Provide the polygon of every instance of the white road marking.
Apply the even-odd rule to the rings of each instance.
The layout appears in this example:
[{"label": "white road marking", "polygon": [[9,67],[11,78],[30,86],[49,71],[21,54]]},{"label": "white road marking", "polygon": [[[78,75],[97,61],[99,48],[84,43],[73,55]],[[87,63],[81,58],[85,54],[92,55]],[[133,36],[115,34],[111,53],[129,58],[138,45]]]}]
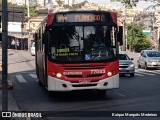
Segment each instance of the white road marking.
[{"label": "white road marking", "polygon": [[23,83],[27,82],[23,77],[22,75],[16,75],[17,80],[21,83]]},{"label": "white road marking", "polygon": [[160,74],[160,71],[148,71],[149,73]]},{"label": "white road marking", "polygon": [[28,71],[24,71],[20,73],[30,73],[35,74],[37,73],[33,71],[33,72]]},{"label": "white road marking", "polygon": [[143,74],[135,73],[135,75],[140,76],[145,76]]},{"label": "white road marking", "polygon": [[121,96],[123,97],[126,97],[126,95],[119,93],[117,94]]},{"label": "white road marking", "polygon": [[140,74],[151,75],[151,76],[154,75],[156,74],[154,74],[143,72],[137,72]]},{"label": "white road marking", "polygon": [[37,75],[35,74],[29,74],[31,77],[36,78],[37,78]]},{"label": "white road marking", "polygon": [[28,74],[35,79],[36,79],[37,82],[38,80],[37,75],[35,74]]}]

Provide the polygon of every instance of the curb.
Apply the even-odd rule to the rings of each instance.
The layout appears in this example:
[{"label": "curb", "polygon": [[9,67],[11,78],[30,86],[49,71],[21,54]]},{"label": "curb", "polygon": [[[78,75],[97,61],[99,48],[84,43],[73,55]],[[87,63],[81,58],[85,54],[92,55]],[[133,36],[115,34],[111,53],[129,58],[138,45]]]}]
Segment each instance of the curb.
[{"label": "curb", "polygon": [[[13,83],[10,81],[8,81],[8,87],[7,85],[8,90],[13,90]],[[3,85],[1,83],[0,86],[0,90],[2,90]]]}]

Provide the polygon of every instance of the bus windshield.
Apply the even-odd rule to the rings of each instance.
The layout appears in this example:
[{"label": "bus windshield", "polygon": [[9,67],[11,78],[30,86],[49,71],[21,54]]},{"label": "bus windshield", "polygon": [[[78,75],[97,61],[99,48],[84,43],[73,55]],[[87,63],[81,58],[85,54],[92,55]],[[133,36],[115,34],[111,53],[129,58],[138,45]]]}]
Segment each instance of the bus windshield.
[{"label": "bus windshield", "polygon": [[66,62],[73,61],[71,62],[78,61],[102,61],[115,58],[117,54],[116,47],[116,38],[115,40],[116,32],[116,27],[112,26],[76,26],[69,25],[65,26],[52,26],[50,29],[48,34],[49,38],[49,58],[54,61],[68,61]]}]

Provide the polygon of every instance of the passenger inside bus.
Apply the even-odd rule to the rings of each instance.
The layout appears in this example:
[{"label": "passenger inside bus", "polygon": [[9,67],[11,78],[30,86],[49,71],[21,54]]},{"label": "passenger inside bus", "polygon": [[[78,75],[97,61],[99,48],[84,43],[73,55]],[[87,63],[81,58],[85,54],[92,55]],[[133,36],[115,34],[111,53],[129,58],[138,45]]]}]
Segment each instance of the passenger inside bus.
[{"label": "passenger inside bus", "polygon": [[110,35],[111,37],[110,33],[110,29],[107,29],[106,31],[106,35],[104,35],[104,29],[102,25],[101,27],[97,27],[95,33],[95,38],[94,42],[92,46],[92,59],[101,59],[112,58],[114,56],[114,52],[112,48],[111,49]]},{"label": "passenger inside bus", "polygon": [[[55,60],[64,60],[73,61],[96,60],[103,60],[107,59],[114,58],[114,53],[113,49],[115,48],[114,40],[115,41],[113,34],[116,32],[110,28],[112,27],[108,26],[78,26],[74,27],[70,26],[60,27],[62,26],[56,26],[50,30],[49,35],[50,44],[52,59]],[[112,43],[111,41],[112,39]]]}]

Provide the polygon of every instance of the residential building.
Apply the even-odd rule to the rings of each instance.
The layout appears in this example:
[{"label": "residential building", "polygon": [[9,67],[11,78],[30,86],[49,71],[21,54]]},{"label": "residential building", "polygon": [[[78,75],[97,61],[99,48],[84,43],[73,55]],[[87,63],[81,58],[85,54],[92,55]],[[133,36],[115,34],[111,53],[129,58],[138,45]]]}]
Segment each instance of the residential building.
[{"label": "residential building", "polygon": [[12,0],[6,0],[10,3],[11,3]]},{"label": "residential building", "polygon": [[75,0],[50,0],[50,2],[52,2],[54,4],[59,1],[63,2],[63,4],[70,5],[70,6],[75,3]]},{"label": "residential building", "polygon": [[8,2],[10,2],[12,4],[23,5],[27,4],[27,1],[29,1],[29,4],[32,5],[36,4],[36,0],[8,0]]},{"label": "residential building", "polygon": [[64,0],[64,4],[70,5],[70,7],[73,3],[74,5],[74,0]]},{"label": "residential building", "polygon": [[39,6],[44,6],[49,3],[49,0],[36,0],[36,4]]}]

